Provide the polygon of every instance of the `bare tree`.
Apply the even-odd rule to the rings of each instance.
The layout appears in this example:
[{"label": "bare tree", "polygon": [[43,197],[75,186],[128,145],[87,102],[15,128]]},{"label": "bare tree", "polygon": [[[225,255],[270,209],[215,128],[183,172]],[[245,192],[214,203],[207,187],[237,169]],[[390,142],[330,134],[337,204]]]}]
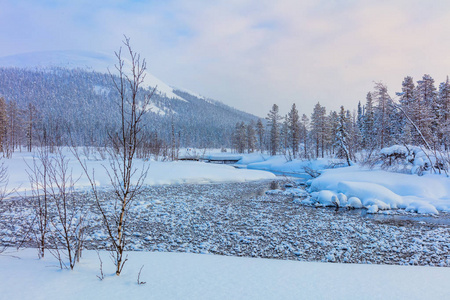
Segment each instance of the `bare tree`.
[{"label": "bare tree", "polygon": [[61,251],[67,259],[70,269],[73,269],[75,265],[80,259],[84,240],[85,222],[85,218],[86,214],[84,208],[83,201],[79,201],[74,193],[75,180],[74,179],[68,165],[68,160],[62,152],[61,148],[58,148],[55,155],[52,159],[49,165],[49,175],[48,175],[50,195],[56,211],[56,215],[51,220],[51,233],[53,238],[54,246],[50,252],[59,260],[61,267],[67,267],[64,259],[61,255]]},{"label": "bare tree", "polygon": [[6,100],[2,97],[0,97],[0,150],[3,154],[3,157],[8,157],[9,150],[7,136],[8,122],[7,109],[7,105]]},{"label": "bare tree", "polygon": [[135,163],[137,151],[143,142],[144,116],[148,110],[151,98],[157,88],[152,90],[144,97],[138,97],[143,90],[141,86],[145,78],[146,64],[145,59],[141,59],[140,55],[134,52],[131,47],[129,38],[125,36],[123,43],[129,56],[130,71],[126,72],[124,68],[125,64],[121,50],[115,53],[118,62],[115,66],[117,74],[109,73],[119,97],[118,104],[121,119],[119,129],[115,132],[109,132],[109,139],[111,143],[109,168],[105,167],[112,185],[114,197],[113,211],[108,211],[108,206],[102,203],[95,181],[95,174],[89,171],[86,164],[75,151],[75,154],[80,162],[90,182],[97,206],[101,214],[104,226],[112,245],[111,251],[116,268],[116,276],[120,274],[127,259],[124,254],[127,239],[126,234],[127,217],[131,202],[142,192],[143,184],[148,172],[148,166],[143,167],[139,170]]},{"label": "bare tree", "polygon": [[[8,191],[7,187],[9,179],[8,172],[8,170],[3,161],[0,164],[0,205],[4,198],[6,197],[12,193],[11,191]],[[0,254],[6,250],[6,246],[2,247],[0,247]]]},{"label": "bare tree", "polygon": [[25,126],[27,145],[27,151],[30,152],[32,151],[33,140],[34,130],[34,124],[36,116],[36,110],[35,106],[31,103],[29,103],[25,112],[26,116],[26,122]]},{"label": "bare tree", "polygon": [[41,259],[44,257],[47,240],[47,234],[49,229],[48,214],[50,197],[49,192],[49,182],[48,182],[50,163],[49,153],[47,147],[38,147],[37,157],[34,157],[32,164],[27,163],[27,172],[31,188],[34,212],[34,222],[31,224],[38,250],[38,255]]}]

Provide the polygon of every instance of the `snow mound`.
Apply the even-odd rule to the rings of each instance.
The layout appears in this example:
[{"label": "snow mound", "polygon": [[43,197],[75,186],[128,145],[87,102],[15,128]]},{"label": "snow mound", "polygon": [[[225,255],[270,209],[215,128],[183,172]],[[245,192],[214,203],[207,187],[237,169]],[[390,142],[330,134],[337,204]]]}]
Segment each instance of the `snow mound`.
[{"label": "snow mound", "polygon": [[356,208],[364,207],[374,210],[376,205],[377,210],[404,209],[411,212],[415,212],[423,214],[438,214],[439,211],[450,212],[450,178],[442,175],[432,174],[427,174],[420,176],[409,174],[403,174],[377,170],[369,170],[363,169],[358,166],[353,166],[348,168],[332,169],[325,170],[321,176],[312,180],[309,190],[313,198],[317,195],[319,203],[332,203],[331,196],[336,194],[342,206],[344,206],[343,196],[338,196],[340,192],[348,198],[348,202],[346,206]]},{"label": "snow mound", "polygon": [[363,205],[367,206],[375,204],[376,200],[379,202],[383,202],[388,205],[394,209],[399,207],[403,202],[402,196],[401,197],[385,187],[375,183],[363,182],[347,182],[339,182],[338,186],[338,190],[344,194],[348,197],[357,197],[361,200]]},{"label": "snow mound", "polygon": [[356,197],[351,197],[348,199],[348,203],[347,206],[351,208],[361,208],[363,207],[360,199]]}]

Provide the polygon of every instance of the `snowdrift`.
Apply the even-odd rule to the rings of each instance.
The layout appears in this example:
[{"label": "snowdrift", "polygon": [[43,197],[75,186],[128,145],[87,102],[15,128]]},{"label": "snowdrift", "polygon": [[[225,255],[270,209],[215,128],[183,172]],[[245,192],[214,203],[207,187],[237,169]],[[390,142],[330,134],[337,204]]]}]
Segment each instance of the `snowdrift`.
[{"label": "snowdrift", "polygon": [[[436,214],[440,211],[450,212],[450,178],[440,175],[435,175],[427,174],[423,176],[388,172],[379,170],[366,170],[356,166],[346,168],[325,170],[321,176],[311,181],[310,191],[314,199],[321,204],[325,206],[333,206],[332,197],[342,193],[350,200],[352,197],[352,203],[340,203],[340,206],[345,206],[354,207],[359,205],[357,200],[372,213],[382,210],[397,209],[404,209],[408,211],[420,213]],[[326,195],[321,192],[328,191]]]}]

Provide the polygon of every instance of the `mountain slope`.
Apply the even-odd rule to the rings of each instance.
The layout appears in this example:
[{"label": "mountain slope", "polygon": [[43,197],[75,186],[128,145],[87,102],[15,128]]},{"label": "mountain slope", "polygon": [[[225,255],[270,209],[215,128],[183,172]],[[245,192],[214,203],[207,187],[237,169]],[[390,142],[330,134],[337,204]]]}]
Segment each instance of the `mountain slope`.
[{"label": "mountain slope", "polygon": [[[79,143],[88,144],[99,144],[106,138],[108,132],[117,126],[118,111],[115,107],[117,96],[111,78],[107,73],[107,68],[114,64],[114,56],[92,53],[64,51],[62,52],[41,52],[0,58],[0,96],[4,96],[7,101],[15,101],[19,107],[24,108],[30,103],[39,109],[42,123],[36,125],[43,130],[58,131],[57,135],[63,137],[70,131],[71,138],[76,138]],[[157,133],[158,137],[168,143],[173,138],[172,123],[181,146],[212,147],[231,146],[231,138],[236,122],[257,120],[255,116],[239,111],[219,102],[182,90],[174,89],[147,72],[145,88],[141,90],[140,95],[148,94],[150,88],[156,85],[159,92],[152,97],[151,108],[146,120],[148,132]]]},{"label": "mountain slope", "polygon": [[[0,58],[0,66],[5,67],[12,67],[32,69],[51,69],[55,68],[76,69],[76,68],[103,73],[107,73],[108,69],[115,74],[115,65],[119,61],[114,55],[98,52],[68,50],[66,51],[56,51],[34,52],[27,53],[3,57]],[[161,94],[167,97],[182,100],[180,97],[173,93],[173,89],[168,85],[148,72],[145,72],[145,79],[144,83],[145,87],[157,87],[157,91]],[[122,56],[125,62],[124,69],[129,70],[131,65],[130,61]]]}]

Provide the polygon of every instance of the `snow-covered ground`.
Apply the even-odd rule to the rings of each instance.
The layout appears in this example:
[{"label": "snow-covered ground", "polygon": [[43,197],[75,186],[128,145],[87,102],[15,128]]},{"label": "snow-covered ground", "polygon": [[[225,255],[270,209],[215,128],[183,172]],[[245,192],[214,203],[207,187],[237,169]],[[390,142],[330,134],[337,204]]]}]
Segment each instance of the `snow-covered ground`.
[{"label": "snow-covered ground", "polygon": [[[214,164],[210,164],[202,162],[186,161],[165,162],[157,161],[152,161],[146,162],[136,158],[136,167],[139,169],[149,166],[148,174],[144,183],[150,185],[194,183],[241,182],[276,178],[274,174],[267,172],[255,170],[238,169],[228,165]],[[28,174],[29,170],[28,166],[32,167],[35,159],[38,164],[39,162],[35,153],[23,152],[15,152],[11,159],[4,159],[5,166],[8,168],[9,178],[9,182],[7,187],[9,191],[17,191],[11,196],[22,195],[31,195]],[[100,155],[90,154],[83,155],[81,148],[79,153],[87,164],[89,171],[95,170],[95,180],[100,189],[106,189],[112,185],[106,172],[111,170],[108,160],[100,160]],[[90,184],[79,163],[72,153],[72,152],[64,148],[63,153],[69,161],[69,168],[72,172],[73,178],[78,179],[75,185],[76,190],[85,190],[90,188]]]},{"label": "snow-covered ground", "polygon": [[[101,252],[105,277],[102,282],[95,276],[100,275],[99,260],[95,251],[85,251],[81,261],[74,271],[60,270],[52,256],[38,261],[35,249],[24,249],[10,254],[20,257],[0,256],[0,294],[2,299],[165,299],[330,299],[446,299],[450,293],[450,268],[413,267],[346,264],[332,264],[218,256],[180,253],[130,252],[128,261],[121,276],[111,275],[114,271],[107,252]],[[147,283],[143,285],[137,285],[138,270],[144,265],[139,279]]]},{"label": "snow-covered ground", "polygon": [[[340,205],[345,206],[349,203],[344,200],[353,197],[360,200],[363,206],[374,212],[399,208],[414,212],[436,214],[440,211],[450,212],[450,178],[442,175],[430,174],[419,176],[411,174],[396,173],[379,170],[368,170],[356,166],[346,168],[327,170],[319,177],[313,180],[311,184],[311,191],[322,191],[315,195],[322,204],[327,205],[332,202],[332,197],[341,193],[346,196]],[[331,191],[327,195],[323,195],[324,191]]]},{"label": "snow-covered ground", "polygon": [[[371,169],[357,165],[345,168],[338,160],[322,159],[310,161],[303,161],[299,160],[287,161],[284,156],[266,157],[260,154],[245,155],[238,164],[245,166],[249,169],[269,170],[287,174],[302,174],[306,168],[320,171],[321,175],[310,182],[311,197],[302,203],[313,205],[335,206],[338,198],[340,207],[367,208],[369,212],[374,213],[398,209],[425,214],[436,214],[440,212],[450,212],[450,178],[443,174],[426,174],[422,176],[411,174],[385,171],[378,168]],[[331,164],[334,168],[328,169]]]},{"label": "snow-covered ground", "polygon": [[[240,170],[230,166],[195,162],[149,162],[149,174],[145,183],[151,186],[131,207],[129,251],[129,259],[120,278],[113,275],[114,269],[106,251],[100,250],[105,278],[102,282],[95,276],[100,275],[99,260],[95,251],[84,250],[83,258],[73,271],[59,270],[57,262],[48,252],[45,259],[38,260],[36,249],[8,250],[0,255],[0,298],[9,299],[106,299],[126,297],[132,299],[362,299],[445,299],[449,294],[450,265],[449,245],[450,233],[448,225],[417,224],[373,221],[349,214],[299,205],[299,201],[285,196],[253,194],[244,194],[250,185],[258,185],[257,180],[275,179],[272,173],[250,169],[261,169],[290,173],[303,173],[305,168],[321,170],[335,161],[319,160],[310,162],[294,161],[286,163],[283,157],[270,157],[255,154],[243,156]],[[328,201],[357,199],[374,212],[385,204],[392,208],[398,207],[420,212],[430,212],[430,206],[442,211],[447,209],[450,184],[447,177],[431,175],[421,176],[363,169],[355,165],[349,168],[329,169],[311,182],[312,201],[325,205]],[[2,201],[2,244],[14,245],[24,231],[31,208],[29,202],[18,199]],[[26,163],[33,164],[33,155],[29,153],[15,153],[12,159],[5,160],[10,176],[9,189],[15,188],[21,195],[29,194],[29,187]],[[108,245],[100,227],[101,220],[92,213],[90,221],[94,229],[87,237],[86,246],[103,249]],[[89,169],[95,169],[96,179],[106,196],[110,185],[104,166],[108,167],[108,161],[95,160],[92,154],[87,162]],[[77,191],[89,191],[89,184],[76,160],[66,151],[74,177],[79,179],[76,184]],[[308,193],[294,187],[296,195],[308,200]],[[416,264],[429,266],[372,265],[373,264]],[[144,264],[140,280],[146,285],[137,285],[137,275]],[[82,193],[84,200],[89,200],[88,194]],[[139,161],[137,166],[141,167],[145,162]],[[326,262],[348,262],[331,264]],[[235,186],[231,182],[241,182]]]}]

